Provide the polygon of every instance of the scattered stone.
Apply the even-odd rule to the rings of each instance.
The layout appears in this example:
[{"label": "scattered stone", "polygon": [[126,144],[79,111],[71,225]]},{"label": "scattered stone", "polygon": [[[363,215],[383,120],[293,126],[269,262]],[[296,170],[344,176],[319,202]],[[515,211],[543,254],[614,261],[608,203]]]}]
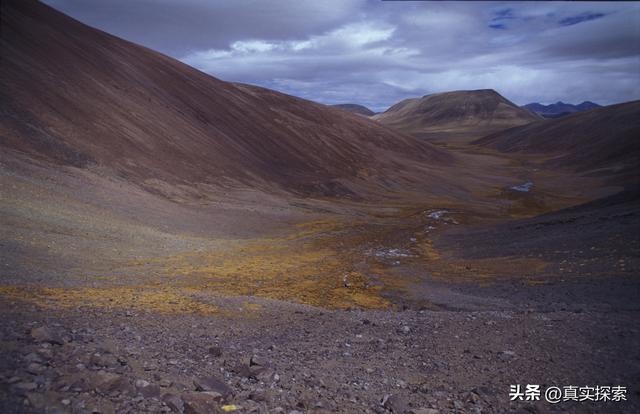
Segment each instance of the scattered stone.
[{"label": "scattered stone", "polygon": [[40,364],[36,363],[30,363],[27,368],[27,372],[34,375],[38,375],[43,373],[46,371],[46,367]]},{"label": "scattered stone", "polygon": [[190,392],[182,395],[182,399],[184,406],[184,414],[217,414],[223,412],[220,408],[218,401],[215,397],[207,393],[199,392]]},{"label": "scattered stone", "polygon": [[28,354],[23,358],[28,362],[35,362],[39,363],[43,362],[43,361],[42,357],[39,354],[32,352]]},{"label": "scattered stone", "polygon": [[135,381],[135,384],[136,388],[144,388],[150,385],[150,384],[148,381],[140,379],[139,379]]},{"label": "scattered stone", "polygon": [[250,360],[249,366],[267,366],[267,362],[262,358],[256,355],[253,355]]},{"label": "scattered stone", "polygon": [[218,346],[210,346],[208,350],[209,354],[216,358],[222,356],[222,349]]},{"label": "scattered stone", "polygon": [[35,328],[31,330],[30,334],[33,340],[37,342],[43,342],[60,345],[64,343],[60,336],[56,334],[47,327],[43,326],[41,327]]},{"label": "scattered stone", "polygon": [[26,393],[26,397],[29,403],[29,405],[37,410],[42,410],[48,405],[46,397],[43,394],[31,392],[27,392],[29,393]]},{"label": "scattered stone", "polygon": [[13,387],[18,393],[23,393],[36,390],[38,387],[37,383],[33,382],[20,382],[13,385]]},{"label": "scattered stone", "polygon": [[432,408],[419,408],[411,410],[412,414],[439,414],[439,410]]},{"label": "scattered stone", "polygon": [[100,367],[113,367],[119,365],[119,361],[115,356],[110,354],[106,354],[94,353],[90,359],[90,363],[95,366]]},{"label": "scattered stone", "polygon": [[406,400],[400,396],[396,394],[388,396],[382,405],[389,410],[394,413],[400,414],[404,414],[408,410],[408,406]]},{"label": "scattered stone", "polygon": [[222,395],[225,399],[233,394],[233,390],[224,382],[213,377],[202,377],[204,378],[199,378],[193,381],[197,391],[213,391],[218,393]]},{"label": "scattered stone", "polygon": [[95,375],[94,387],[96,391],[100,392],[107,393],[114,390],[120,386],[122,382],[122,377],[116,374],[104,371],[98,371]]},{"label": "scattered stone", "polygon": [[151,384],[141,388],[138,388],[138,390],[142,396],[146,398],[150,398],[159,397],[161,393],[161,390],[159,386],[154,384]]},{"label": "scattered stone", "polygon": [[180,413],[184,412],[184,403],[182,399],[177,395],[171,393],[167,393],[162,396],[162,400],[173,412]]}]

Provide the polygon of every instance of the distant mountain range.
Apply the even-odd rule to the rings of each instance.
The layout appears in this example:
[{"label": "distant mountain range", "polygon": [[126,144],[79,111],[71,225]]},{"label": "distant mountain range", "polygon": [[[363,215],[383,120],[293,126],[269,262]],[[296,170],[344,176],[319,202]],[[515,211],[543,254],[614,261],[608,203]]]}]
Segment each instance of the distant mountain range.
[{"label": "distant mountain range", "polygon": [[363,105],[347,103],[348,104],[340,104],[330,105],[333,107],[341,109],[345,111],[354,113],[366,116],[370,116],[375,115],[375,112],[364,106]]},{"label": "distant mountain range", "polygon": [[568,115],[569,114],[594,109],[602,106],[593,102],[587,101],[582,102],[581,104],[575,105],[559,101],[556,103],[545,105],[538,103],[532,103],[522,106],[525,108],[546,118],[556,118]]}]

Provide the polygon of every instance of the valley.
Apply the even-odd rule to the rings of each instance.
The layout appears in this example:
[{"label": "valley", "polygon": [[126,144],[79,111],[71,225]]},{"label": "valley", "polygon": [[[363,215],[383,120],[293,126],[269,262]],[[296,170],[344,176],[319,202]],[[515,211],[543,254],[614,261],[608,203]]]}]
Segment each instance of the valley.
[{"label": "valley", "polygon": [[[379,115],[359,105],[339,109],[256,86],[219,80],[169,57],[85,25],[38,1],[9,1],[2,4],[2,60],[0,64],[0,411],[4,413],[329,413],[633,413],[640,409],[638,394],[640,366],[639,294],[640,242],[639,152],[640,104],[634,100],[548,120],[517,106],[493,90],[457,91],[404,100]],[[627,400],[602,402],[509,400],[511,384],[572,385],[620,385],[628,387]]]}]

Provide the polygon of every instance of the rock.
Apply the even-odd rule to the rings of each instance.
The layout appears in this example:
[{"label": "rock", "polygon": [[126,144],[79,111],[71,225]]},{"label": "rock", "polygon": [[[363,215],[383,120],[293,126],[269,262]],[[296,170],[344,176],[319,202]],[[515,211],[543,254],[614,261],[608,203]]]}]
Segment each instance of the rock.
[{"label": "rock", "polygon": [[26,397],[29,403],[29,405],[37,410],[42,410],[46,407],[48,403],[44,395],[39,393],[29,392],[27,394],[26,392]]},{"label": "rock", "polygon": [[474,392],[469,392],[466,397],[466,401],[469,402],[476,404],[481,401],[479,395]]},{"label": "rock", "polygon": [[104,354],[96,353],[91,356],[90,361],[91,364],[98,367],[113,367],[119,365],[118,359],[114,355],[108,354]]},{"label": "rock", "polygon": [[222,350],[220,347],[216,346],[210,346],[208,350],[209,354],[213,356],[214,357],[218,357],[222,356]]},{"label": "rock", "polygon": [[272,369],[265,369],[260,372],[258,372],[255,376],[257,380],[265,382],[269,382],[272,378],[274,378],[276,374],[274,370]]},{"label": "rock", "polygon": [[256,355],[253,355],[250,360],[249,366],[267,366],[267,362],[262,358]]},{"label": "rock", "polygon": [[385,400],[382,405],[386,408],[393,412],[393,413],[402,414],[408,411],[408,406],[405,399],[398,395],[389,395]]},{"label": "rock", "polygon": [[107,393],[116,389],[121,385],[122,381],[121,376],[116,374],[104,371],[98,371],[95,375],[93,384],[96,391],[104,393]]},{"label": "rock", "polygon": [[224,382],[213,377],[202,377],[204,378],[199,378],[193,381],[197,391],[213,391],[218,393],[222,395],[225,399],[233,394],[233,390]]},{"label": "rock", "polygon": [[39,386],[34,382],[19,382],[12,386],[18,393],[23,393],[36,390]]},{"label": "rock", "polygon": [[156,384],[151,384],[145,380],[139,379],[135,381],[135,386],[139,394],[140,394],[146,398],[159,397],[161,391],[159,386],[155,385]]},{"label": "rock", "polygon": [[42,327],[31,329],[30,335],[34,341],[39,342],[43,342],[60,345],[64,343],[60,336],[56,334],[47,327],[43,326]]},{"label": "rock", "polygon": [[167,393],[162,396],[162,400],[173,412],[180,413],[184,412],[184,404],[183,399],[176,395],[171,393]]},{"label": "rock", "polygon": [[150,384],[148,381],[140,379],[139,379],[135,381],[135,384],[136,388],[144,388],[150,385]]},{"label": "rock", "polygon": [[239,375],[244,377],[257,379],[263,372],[267,370],[267,368],[259,365],[240,364],[233,369]]},{"label": "rock", "polygon": [[37,350],[37,354],[41,356],[44,360],[51,360],[53,357],[53,350],[48,347],[46,348],[44,347]]},{"label": "rock", "polygon": [[43,361],[42,357],[38,354],[33,352],[31,352],[24,357],[25,361],[29,362],[33,362],[42,363]]},{"label": "rock", "polygon": [[399,333],[405,334],[409,334],[411,332],[411,328],[408,326],[406,325],[404,325],[399,329]]},{"label": "rock", "polygon": [[46,367],[40,364],[33,362],[35,363],[30,363],[27,368],[27,372],[34,375],[38,375],[43,373],[46,371]]},{"label": "rock", "polygon": [[141,388],[138,388],[138,391],[146,398],[150,398],[159,397],[161,392],[161,390],[159,386],[154,384],[151,384]]},{"label": "rock", "polygon": [[410,411],[414,414],[439,414],[439,410],[431,408],[417,408]]},{"label": "rock", "polygon": [[190,392],[182,395],[182,399],[184,406],[184,414],[218,414],[223,412],[220,408],[219,404],[215,397],[206,393],[200,392]]}]

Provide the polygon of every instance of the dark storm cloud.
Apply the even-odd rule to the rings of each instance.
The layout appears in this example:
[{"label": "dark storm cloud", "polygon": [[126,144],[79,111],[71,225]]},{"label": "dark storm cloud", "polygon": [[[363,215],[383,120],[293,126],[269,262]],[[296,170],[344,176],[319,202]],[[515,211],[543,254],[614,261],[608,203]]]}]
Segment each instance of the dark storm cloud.
[{"label": "dark storm cloud", "polygon": [[603,13],[591,13],[587,12],[576,16],[571,16],[563,19],[558,22],[564,26],[568,26],[576,24],[587,21],[593,20],[604,17],[606,15]]},{"label": "dark storm cloud", "polygon": [[49,0],[50,4],[89,24],[166,53],[222,79],[257,84],[325,103],[356,102],[380,111],[401,99],[447,90],[493,88],[518,103],[590,100],[606,104],[640,98],[640,5],[634,3],[514,2],[382,2],[371,0],[276,1],[146,0]]},{"label": "dark storm cloud", "polygon": [[209,0],[45,0],[46,3],[90,25],[171,55],[177,57],[193,50],[226,47],[231,42],[240,38],[257,38],[273,40],[303,37],[311,33],[324,31],[357,15],[364,0],[354,1],[325,0],[321,1],[280,0],[276,1],[252,0],[215,1]]}]

